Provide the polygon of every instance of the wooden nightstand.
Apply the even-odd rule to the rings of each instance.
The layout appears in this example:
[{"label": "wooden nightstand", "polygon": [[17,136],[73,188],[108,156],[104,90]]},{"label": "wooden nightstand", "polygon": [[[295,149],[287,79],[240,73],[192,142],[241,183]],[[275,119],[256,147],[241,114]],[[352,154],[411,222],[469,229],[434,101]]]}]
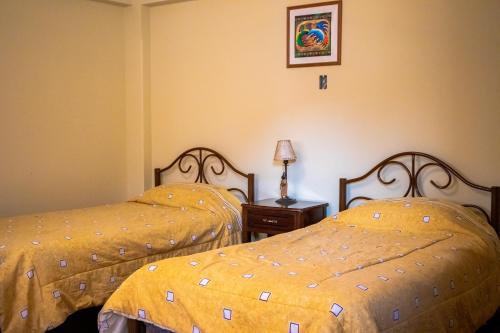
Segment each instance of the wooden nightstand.
[{"label": "wooden nightstand", "polygon": [[318,222],[326,217],[326,208],[329,203],[320,202],[298,201],[294,204],[289,206],[282,206],[276,203],[274,199],[267,199],[246,204],[242,204],[243,214],[243,229],[242,240],[244,243],[250,241],[250,236],[252,232],[261,233],[265,233],[271,235],[288,232],[311,225]]}]

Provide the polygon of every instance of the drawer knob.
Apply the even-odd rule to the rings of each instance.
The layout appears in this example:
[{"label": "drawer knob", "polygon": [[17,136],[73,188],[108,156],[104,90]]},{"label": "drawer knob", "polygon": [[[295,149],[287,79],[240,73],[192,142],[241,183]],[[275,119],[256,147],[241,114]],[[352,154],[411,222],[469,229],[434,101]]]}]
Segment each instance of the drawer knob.
[{"label": "drawer knob", "polygon": [[262,221],[266,223],[278,224],[276,223],[278,223],[277,219],[275,219],[263,218]]}]

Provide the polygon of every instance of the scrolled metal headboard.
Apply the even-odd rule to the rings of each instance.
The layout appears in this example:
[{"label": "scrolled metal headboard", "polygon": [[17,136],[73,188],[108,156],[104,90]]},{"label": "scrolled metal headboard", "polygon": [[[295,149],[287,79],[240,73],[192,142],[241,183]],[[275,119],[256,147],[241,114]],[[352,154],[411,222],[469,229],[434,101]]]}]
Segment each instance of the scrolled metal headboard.
[{"label": "scrolled metal headboard", "polygon": [[[177,165],[180,172],[186,174],[192,170],[193,166],[197,168],[196,177],[193,183],[202,183],[209,184],[207,177],[207,172],[210,170],[214,175],[219,176],[223,174],[226,168],[226,166],[235,173],[247,179],[247,192],[244,191],[238,188],[229,188],[228,190],[240,193],[247,202],[254,202],[254,173],[249,173],[247,174],[237,169],[225,158],[219,153],[212,149],[203,147],[196,147],[188,150],[179,155],[171,164],[164,168],[154,168],[155,180],[155,186],[161,185],[161,174]],[[217,164],[217,170],[214,166],[214,163]]]},{"label": "scrolled metal headboard", "polygon": [[[350,179],[344,178],[340,178],[339,207],[339,212],[349,208],[350,204],[357,200],[371,200],[374,199],[366,196],[356,196],[347,201],[347,185],[362,181],[377,171],[377,178],[379,182],[385,185],[389,185],[395,182],[396,178],[388,180],[382,178],[381,173],[388,165],[396,165],[400,167],[405,171],[409,178],[409,185],[402,197],[423,197],[423,192],[419,186],[419,177],[423,170],[431,166],[440,168],[447,176],[447,180],[445,184],[440,184],[431,179],[430,182],[436,189],[445,189],[449,187],[452,182],[453,176],[469,187],[482,191],[491,193],[491,214],[489,217],[484,209],[476,205],[468,204],[464,204],[463,206],[476,208],[482,212],[486,217],[488,221],[499,234],[500,227],[500,186],[487,187],[473,183],[458,172],[448,164],[437,158],[429,154],[418,152],[402,152],[389,157],[383,160],[362,176]],[[428,161],[417,168],[416,161],[417,156]],[[411,158],[411,163],[409,167],[401,160],[406,157]]]}]

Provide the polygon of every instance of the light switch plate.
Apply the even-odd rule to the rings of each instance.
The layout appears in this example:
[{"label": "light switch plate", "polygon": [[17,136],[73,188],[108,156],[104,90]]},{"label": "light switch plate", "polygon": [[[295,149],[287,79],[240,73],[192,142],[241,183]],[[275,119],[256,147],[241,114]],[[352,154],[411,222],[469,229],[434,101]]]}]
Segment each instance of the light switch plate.
[{"label": "light switch plate", "polygon": [[326,90],[327,88],[327,75],[320,75],[319,78],[319,89],[322,90]]}]

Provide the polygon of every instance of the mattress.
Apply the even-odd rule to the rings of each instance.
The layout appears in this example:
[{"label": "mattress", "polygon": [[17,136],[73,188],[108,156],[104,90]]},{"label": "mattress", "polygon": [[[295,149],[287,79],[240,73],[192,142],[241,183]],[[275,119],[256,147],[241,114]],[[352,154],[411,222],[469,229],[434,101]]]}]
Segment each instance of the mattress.
[{"label": "mattress", "polygon": [[486,322],[495,312],[500,304],[500,251],[498,236],[487,223],[471,210],[452,203],[424,198],[410,199],[405,198],[370,202],[328,218],[312,226],[259,241],[193,255],[160,261],[146,265],[128,278],[105,304],[99,316],[100,332],[119,332],[125,329],[125,318],[137,319],[161,329],[177,332],[374,332],[473,331]]},{"label": "mattress", "polygon": [[222,188],[207,185],[176,184],[158,187],[146,192],[135,201],[83,209],[62,211],[0,219],[0,325],[2,333],[17,332],[43,332],[62,323],[68,315],[79,309],[102,304],[111,294],[132,272],[150,262],[166,258],[196,253],[239,243],[241,238],[241,220],[239,200]]}]

